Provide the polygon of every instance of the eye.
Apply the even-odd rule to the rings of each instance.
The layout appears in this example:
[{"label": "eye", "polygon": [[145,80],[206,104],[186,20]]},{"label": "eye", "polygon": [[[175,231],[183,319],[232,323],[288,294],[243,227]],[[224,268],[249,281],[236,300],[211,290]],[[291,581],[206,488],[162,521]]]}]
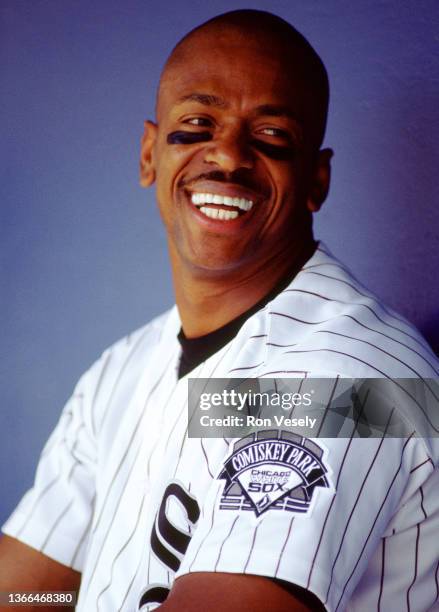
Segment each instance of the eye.
[{"label": "eye", "polygon": [[288,161],[293,160],[296,153],[296,141],[293,135],[287,130],[270,125],[258,127],[255,131],[252,142],[254,147],[263,154],[275,160]]},{"label": "eye", "polygon": [[273,136],[281,135],[280,133],[281,131],[275,128],[264,128],[262,131],[262,133]]},{"label": "eye", "polygon": [[190,117],[184,120],[183,119],[183,123],[188,124],[199,127],[211,127],[212,125],[212,121],[204,117]]},{"label": "eye", "polygon": [[271,126],[267,126],[262,128],[257,131],[257,134],[261,134],[261,135],[273,137],[285,140],[291,142],[291,138],[289,133],[282,129]]}]

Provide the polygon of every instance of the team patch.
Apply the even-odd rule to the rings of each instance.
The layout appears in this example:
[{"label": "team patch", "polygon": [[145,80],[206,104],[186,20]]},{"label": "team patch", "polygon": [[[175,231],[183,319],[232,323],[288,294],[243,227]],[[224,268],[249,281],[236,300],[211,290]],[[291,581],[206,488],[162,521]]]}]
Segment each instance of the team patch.
[{"label": "team patch", "polygon": [[234,442],[232,453],[225,462],[218,478],[226,480],[219,507],[224,510],[245,510],[254,511],[257,517],[268,510],[285,510],[297,513],[307,513],[316,487],[330,487],[327,475],[328,471],[322,460],[323,450],[319,445],[312,441],[289,432],[273,430],[275,431],[260,431]]}]

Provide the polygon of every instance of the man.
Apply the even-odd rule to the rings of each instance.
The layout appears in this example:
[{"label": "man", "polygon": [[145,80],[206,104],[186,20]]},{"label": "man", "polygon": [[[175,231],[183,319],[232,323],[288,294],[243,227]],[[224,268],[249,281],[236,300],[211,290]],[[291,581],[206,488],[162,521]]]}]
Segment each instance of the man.
[{"label": "man", "polygon": [[[187,438],[187,374],[195,378],[286,375],[302,381],[310,376],[341,377],[437,377],[438,363],[421,336],[405,321],[387,310],[360,286],[312,235],[312,215],[324,202],[329,186],[331,150],[320,148],[324,134],[328,96],[327,72],[313,49],[293,27],[273,15],[256,11],[236,11],[218,17],[195,29],[178,44],[165,65],[158,93],[156,122],[146,121],[140,168],[142,185],[156,184],[158,204],[167,233],[177,306],[107,351],[81,379],[41,457],[34,489],[28,493],[3,529],[0,590],[80,590],[78,610],[143,610],[186,611],[396,609],[428,610],[437,598],[437,553],[431,543],[439,516],[437,461],[438,447],[434,440],[410,437],[388,440],[292,440],[279,431],[272,440],[273,457],[259,460],[262,467],[282,464],[278,453],[295,451],[297,474],[313,461],[320,471],[319,484],[284,507],[271,503],[258,513],[245,496],[240,507],[231,507],[225,482],[228,461],[245,441]],[[416,432],[420,421],[413,398],[397,408]],[[258,432],[248,448],[263,447]]]}]

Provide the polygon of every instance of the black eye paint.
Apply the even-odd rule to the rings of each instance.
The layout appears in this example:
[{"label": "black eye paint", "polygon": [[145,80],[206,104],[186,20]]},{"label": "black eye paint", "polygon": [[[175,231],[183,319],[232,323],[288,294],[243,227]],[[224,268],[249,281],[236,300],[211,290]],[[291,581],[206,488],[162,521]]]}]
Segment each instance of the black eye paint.
[{"label": "black eye paint", "polygon": [[260,140],[252,140],[252,146],[264,154],[271,158],[275,160],[283,161],[287,161],[291,160],[295,157],[296,151],[294,147],[274,145]]},{"label": "black eye paint", "polygon": [[[274,160],[285,161],[293,159],[297,150],[293,147],[275,145],[259,140],[255,140],[250,144],[263,153]],[[202,142],[206,142],[212,139],[212,135],[209,131],[203,132],[194,132],[179,130],[168,134],[167,139],[167,143],[173,145],[189,145]]]},{"label": "black eye paint", "polygon": [[180,131],[176,131],[171,133],[167,135],[167,144],[178,144],[187,145],[206,141],[211,140],[212,136],[210,132],[198,132]]}]

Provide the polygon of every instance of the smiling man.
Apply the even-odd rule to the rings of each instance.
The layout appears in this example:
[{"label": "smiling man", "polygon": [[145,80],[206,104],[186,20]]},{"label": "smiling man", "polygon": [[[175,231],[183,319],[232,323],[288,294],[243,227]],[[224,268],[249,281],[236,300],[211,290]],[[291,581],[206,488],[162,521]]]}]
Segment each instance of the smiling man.
[{"label": "smiling man", "polygon": [[[312,215],[324,203],[329,187],[331,150],[321,148],[326,123],[328,84],[325,68],[310,44],[291,26],[272,14],[256,11],[237,11],[217,17],[189,33],[174,49],[164,68],[158,93],[156,120],[145,122],[140,165],[142,185],[156,184],[158,205],[167,233],[177,306],[107,350],[80,381],[43,453],[33,489],[27,494],[5,526],[0,549],[0,591],[80,590],[78,611],[150,610],[160,607],[163,612],[353,610],[429,610],[437,597],[437,550],[431,543],[439,518],[437,440],[416,436],[422,425],[418,402],[411,395],[395,406],[412,432],[406,438],[358,440],[353,433],[342,439],[309,439],[282,431],[258,431],[242,439],[187,437],[188,379],[289,376],[297,379],[298,391],[310,376],[333,378],[333,394],[341,378],[437,377],[439,364],[422,337],[407,322],[378,303],[312,235]],[[253,495],[262,482],[276,497]],[[251,487],[243,477],[251,469]]]},{"label": "smiling man", "polygon": [[185,37],[174,50],[164,69],[157,102],[157,124],[147,121],[142,151],[141,174],[144,186],[157,181],[157,199],[168,234],[170,254],[178,305],[186,337],[196,337],[217,329],[251,307],[271,290],[275,284],[309,259],[315,247],[312,235],[311,211],[317,210],[325,198],[329,184],[330,149],[319,151],[323,136],[328,102],[328,84],[325,68],[305,39],[279,19],[255,12],[241,13],[212,21]]}]

